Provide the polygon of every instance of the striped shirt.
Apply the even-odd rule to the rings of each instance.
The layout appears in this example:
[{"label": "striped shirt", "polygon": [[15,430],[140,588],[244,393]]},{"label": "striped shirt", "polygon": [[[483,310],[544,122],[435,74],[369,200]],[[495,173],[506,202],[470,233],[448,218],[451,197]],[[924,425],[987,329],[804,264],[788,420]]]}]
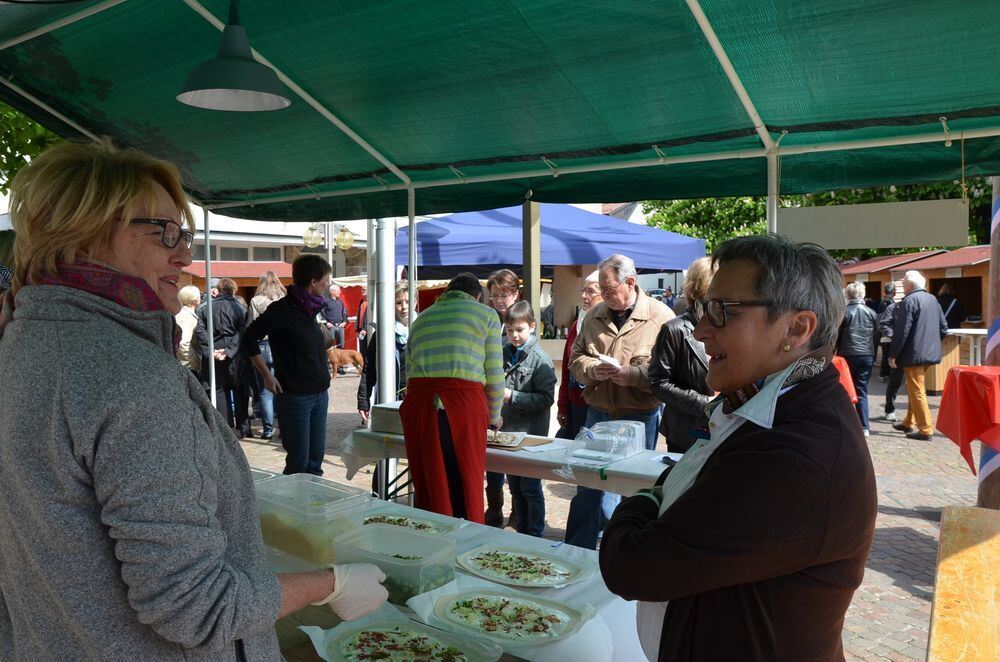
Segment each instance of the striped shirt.
[{"label": "striped shirt", "polygon": [[503,399],[504,379],[498,317],[494,310],[480,303],[464,292],[450,291],[440,296],[436,302],[414,320],[410,328],[407,350],[407,378],[455,378],[484,384],[488,403],[490,420],[494,422],[499,418]]}]

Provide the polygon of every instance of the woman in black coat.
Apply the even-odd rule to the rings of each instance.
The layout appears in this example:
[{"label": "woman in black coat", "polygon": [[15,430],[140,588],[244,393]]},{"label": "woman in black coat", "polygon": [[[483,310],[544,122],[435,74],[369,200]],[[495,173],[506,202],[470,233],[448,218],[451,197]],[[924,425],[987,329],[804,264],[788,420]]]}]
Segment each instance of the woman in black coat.
[{"label": "woman in black coat", "polygon": [[705,298],[714,273],[710,257],[704,257],[694,261],[688,269],[683,286],[684,298],[691,303],[683,313],[663,325],[656,340],[648,372],[652,393],[665,404],[659,431],[666,437],[668,452],[686,452],[698,438],[692,435],[692,429],[702,427],[707,423],[705,408],[714,393],[705,380],[708,369],[708,361],[703,344],[693,337],[693,331],[702,315],[701,301]]}]

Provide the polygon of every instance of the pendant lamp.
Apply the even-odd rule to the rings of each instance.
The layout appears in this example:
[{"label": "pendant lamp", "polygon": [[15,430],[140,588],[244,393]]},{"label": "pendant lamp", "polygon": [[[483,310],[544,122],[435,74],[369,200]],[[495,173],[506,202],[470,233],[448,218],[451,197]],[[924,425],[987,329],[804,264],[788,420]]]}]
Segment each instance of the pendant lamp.
[{"label": "pendant lamp", "polygon": [[309,248],[315,248],[322,244],[324,240],[324,233],[322,229],[315,225],[311,225],[304,231],[303,238],[303,244]]},{"label": "pendant lamp", "polygon": [[337,247],[343,251],[350,249],[353,246],[355,239],[354,235],[346,227],[342,226],[335,238],[335,243]]},{"label": "pendant lamp", "polygon": [[205,109],[244,112],[278,110],[288,107],[291,103],[288,92],[272,69],[254,60],[245,28],[240,24],[239,17],[238,0],[230,0],[229,20],[223,32],[218,52],[215,58],[201,63],[190,74],[177,100],[188,105]]}]

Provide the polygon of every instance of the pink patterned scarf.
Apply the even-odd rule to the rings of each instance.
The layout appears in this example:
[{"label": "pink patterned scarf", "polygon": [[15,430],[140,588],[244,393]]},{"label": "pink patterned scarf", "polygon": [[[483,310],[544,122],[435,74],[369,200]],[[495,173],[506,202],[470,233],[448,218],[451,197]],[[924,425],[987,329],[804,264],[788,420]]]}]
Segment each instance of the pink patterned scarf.
[{"label": "pink patterned scarf", "polygon": [[57,285],[82,290],[101,297],[127,308],[138,311],[148,312],[165,310],[158,296],[144,279],[119,272],[98,263],[82,261],[71,265],[65,264],[59,265],[57,274],[45,273],[38,277],[30,280],[29,285]]}]

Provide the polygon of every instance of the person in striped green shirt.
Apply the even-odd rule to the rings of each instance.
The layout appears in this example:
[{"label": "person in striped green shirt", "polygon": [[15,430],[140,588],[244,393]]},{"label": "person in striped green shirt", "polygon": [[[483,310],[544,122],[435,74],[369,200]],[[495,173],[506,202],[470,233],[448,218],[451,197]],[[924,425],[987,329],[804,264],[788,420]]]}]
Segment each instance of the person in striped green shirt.
[{"label": "person in striped green shirt", "polygon": [[411,324],[407,350],[407,390],[400,410],[417,507],[482,523],[484,512],[485,435],[488,426],[500,427],[504,384],[499,320],[494,310],[482,304],[482,287],[474,275],[465,272],[452,279],[445,293]]}]

